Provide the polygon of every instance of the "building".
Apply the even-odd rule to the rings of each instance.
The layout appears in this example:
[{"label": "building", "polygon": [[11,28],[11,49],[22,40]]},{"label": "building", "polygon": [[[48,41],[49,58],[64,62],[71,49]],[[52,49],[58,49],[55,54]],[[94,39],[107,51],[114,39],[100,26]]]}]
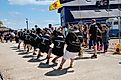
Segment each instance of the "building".
[{"label": "building", "polygon": [[3,32],[11,30],[10,29],[10,28],[5,27],[2,21],[0,21],[0,32]]},{"label": "building", "polygon": [[[58,10],[58,13],[60,13],[61,23],[62,26],[66,26],[69,23],[85,23],[89,24],[92,21],[89,21],[93,18],[94,18],[98,21],[97,22],[105,23],[108,18],[111,18],[120,16],[121,11],[120,7],[121,9],[121,0],[61,0],[62,4],[63,2],[63,7]],[[71,2],[68,2],[69,1]]]}]

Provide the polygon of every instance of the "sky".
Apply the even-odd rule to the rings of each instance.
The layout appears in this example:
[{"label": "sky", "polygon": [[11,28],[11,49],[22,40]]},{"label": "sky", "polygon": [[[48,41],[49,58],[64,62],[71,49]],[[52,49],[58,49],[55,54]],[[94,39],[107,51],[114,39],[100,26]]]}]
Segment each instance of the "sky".
[{"label": "sky", "polygon": [[29,24],[29,29],[30,29],[36,25],[41,28],[48,27],[48,24],[54,24],[52,25],[59,24],[60,24],[60,15],[61,14],[57,13],[57,10],[53,11],[49,11],[49,5],[55,1],[57,0],[0,0],[0,20],[3,21],[4,25],[6,25],[8,27],[13,29],[17,29],[26,28],[26,18],[28,18]]}]

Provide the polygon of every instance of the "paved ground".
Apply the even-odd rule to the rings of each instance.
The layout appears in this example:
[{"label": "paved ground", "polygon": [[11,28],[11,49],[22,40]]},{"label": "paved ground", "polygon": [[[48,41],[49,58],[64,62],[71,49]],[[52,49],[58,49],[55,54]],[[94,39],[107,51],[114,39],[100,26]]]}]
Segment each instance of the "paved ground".
[{"label": "paved ground", "polygon": [[[69,63],[68,65],[69,59],[64,65],[64,69],[62,70],[55,70],[57,69],[59,65],[56,66],[51,63],[48,65],[45,64],[45,60],[46,54],[37,61],[32,59],[32,53],[26,54],[25,53],[23,50],[23,47],[21,50],[17,50],[16,46],[18,46],[14,43],[0,43],[0,71],[1,75],[3,78],[3,80],[121,80],[121,63],[120,65],[121,59],[120,61],[121,57],[120,55],[112,55],[113,47],[114,49],[113,45],[119,41],[116,40],[111,40],[110,47],[110,48],[106,54],[101,53],[99,54],[98,55],[98,59],[90,59],[91,54],[92,55],[90,50],[86,50],[85,54],[84,52],[84,57],[81,59],[79,59],[75,60],[75,63],[74,68],[68,69]],[[61,59],[61,57],[58,61],[59,64]]]}]

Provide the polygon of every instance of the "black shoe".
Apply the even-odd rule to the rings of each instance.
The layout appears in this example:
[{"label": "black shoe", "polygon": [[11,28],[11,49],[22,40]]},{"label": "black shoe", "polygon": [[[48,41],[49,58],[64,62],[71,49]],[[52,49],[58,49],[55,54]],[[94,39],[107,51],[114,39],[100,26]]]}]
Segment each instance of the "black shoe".
[{"label": "black shoe", "polygon": [[38,54],[37,56],[37,60],[38,59],[44,55]]},{"label": "black shoe", "polygon": [[36,55],[36,53],[33,53],[33,55]]},{"label": "black shoe", "polygon": [[96,56],[95,54],[91,56],[91,59],[93,59],[97,58],[97,54]]},{"label": "black shoe", "polygon": [[38,60],[40,58],[40,54],[38,54],[37,57]]},{"label": "black shoe", "polygon": [[53,59],[52,62],[55,64],[59,64]]},{"label": "black shoe", "polygon": [[71,65],[67,68],[73,68],[73,66]]},{"label": "black shoe", "polygon": [[27,50],[27,53],[29,53],[29,50]]},{"label": "black shoe", "polygon": [[91,49],[91,46],[89,46],[89,49]]},{"label": "black shoe", "polygon": [[47,61],[46,64],[49,64],[49,61]]},{"label": "black shoe", "polygon": [[20,46],[18,46],[18,49],[20,49]]},{"label": "black shoe", "polygon": [[45,59],[48,59],[48,57],[47,55]]},{"label": "black shoe", "polygon": [[62,69],[62,66],[61,66],[57,69],[60,70]]}]

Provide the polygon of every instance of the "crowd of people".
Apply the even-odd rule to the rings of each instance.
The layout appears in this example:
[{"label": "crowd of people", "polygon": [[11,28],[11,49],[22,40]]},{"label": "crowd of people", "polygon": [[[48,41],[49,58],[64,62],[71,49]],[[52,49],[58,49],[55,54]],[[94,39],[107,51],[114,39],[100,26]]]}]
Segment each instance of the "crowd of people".
[{"label": "crowd of people", "polygon": [[0,42],[2,43],[6,42],[7,44],[8,41],[12,42],[15,38],[15,37],[17,34],[17,32],[13,30],[8,30],[10,31],[0,31]]},{"label": "crowd of people", "polygon": [[[28,54],[30,50],[33,49],[33,55],[37,55],[36,59],[39,59],[42,55],[42,53],[47,53],[46,62],[46,64],[49,64],[51,56],[51,54],[53,54],[57,56],[51,61],[55,64],[57,64],[56,60],[61,57],[62,57],[62,60],[58,69],[62,69],[63,65],[67,59],[69,59],[71,60],[69,68],[73,67],[74,59],[79,56],[80,57],[82,57],[83,53],[82,47],[92,49],[94,49],[93,55],[91,56],[92,60],[93,58],[97,58],[97,51],[99,51],[103,50],[104,53],[107,52],[108,47],[109,43],[108,41],[109,39],[109,28],[108,26],[103,24],[98,23],[97,24],[95,19],[92,19],[91,23],[89,26],[85,24],[80,26],[81,25],[70,24],[69,23],[67,27],[61,27],[54,29],[52,27],[48,28],[42,28],[44,29],[36,28],[37,29],[32,28],[32,30],[27,30],[27,29],[16,31],[13,34],[13,31],[10,32],[4,35],[6,42],[9,40],[12,41],[13,37],[17,44],[18,42],[18,49],[20,49],[20,46],[23,41],[24,45],[24,48]],[[38,54],[36,53],[36,49],[39,49]],[[2,36],[0,36],[1,41],[2,40]],[[51,47],[49,46],[53,44],[53,47]],[[65,50],[63,49],[66,48]]]}]

